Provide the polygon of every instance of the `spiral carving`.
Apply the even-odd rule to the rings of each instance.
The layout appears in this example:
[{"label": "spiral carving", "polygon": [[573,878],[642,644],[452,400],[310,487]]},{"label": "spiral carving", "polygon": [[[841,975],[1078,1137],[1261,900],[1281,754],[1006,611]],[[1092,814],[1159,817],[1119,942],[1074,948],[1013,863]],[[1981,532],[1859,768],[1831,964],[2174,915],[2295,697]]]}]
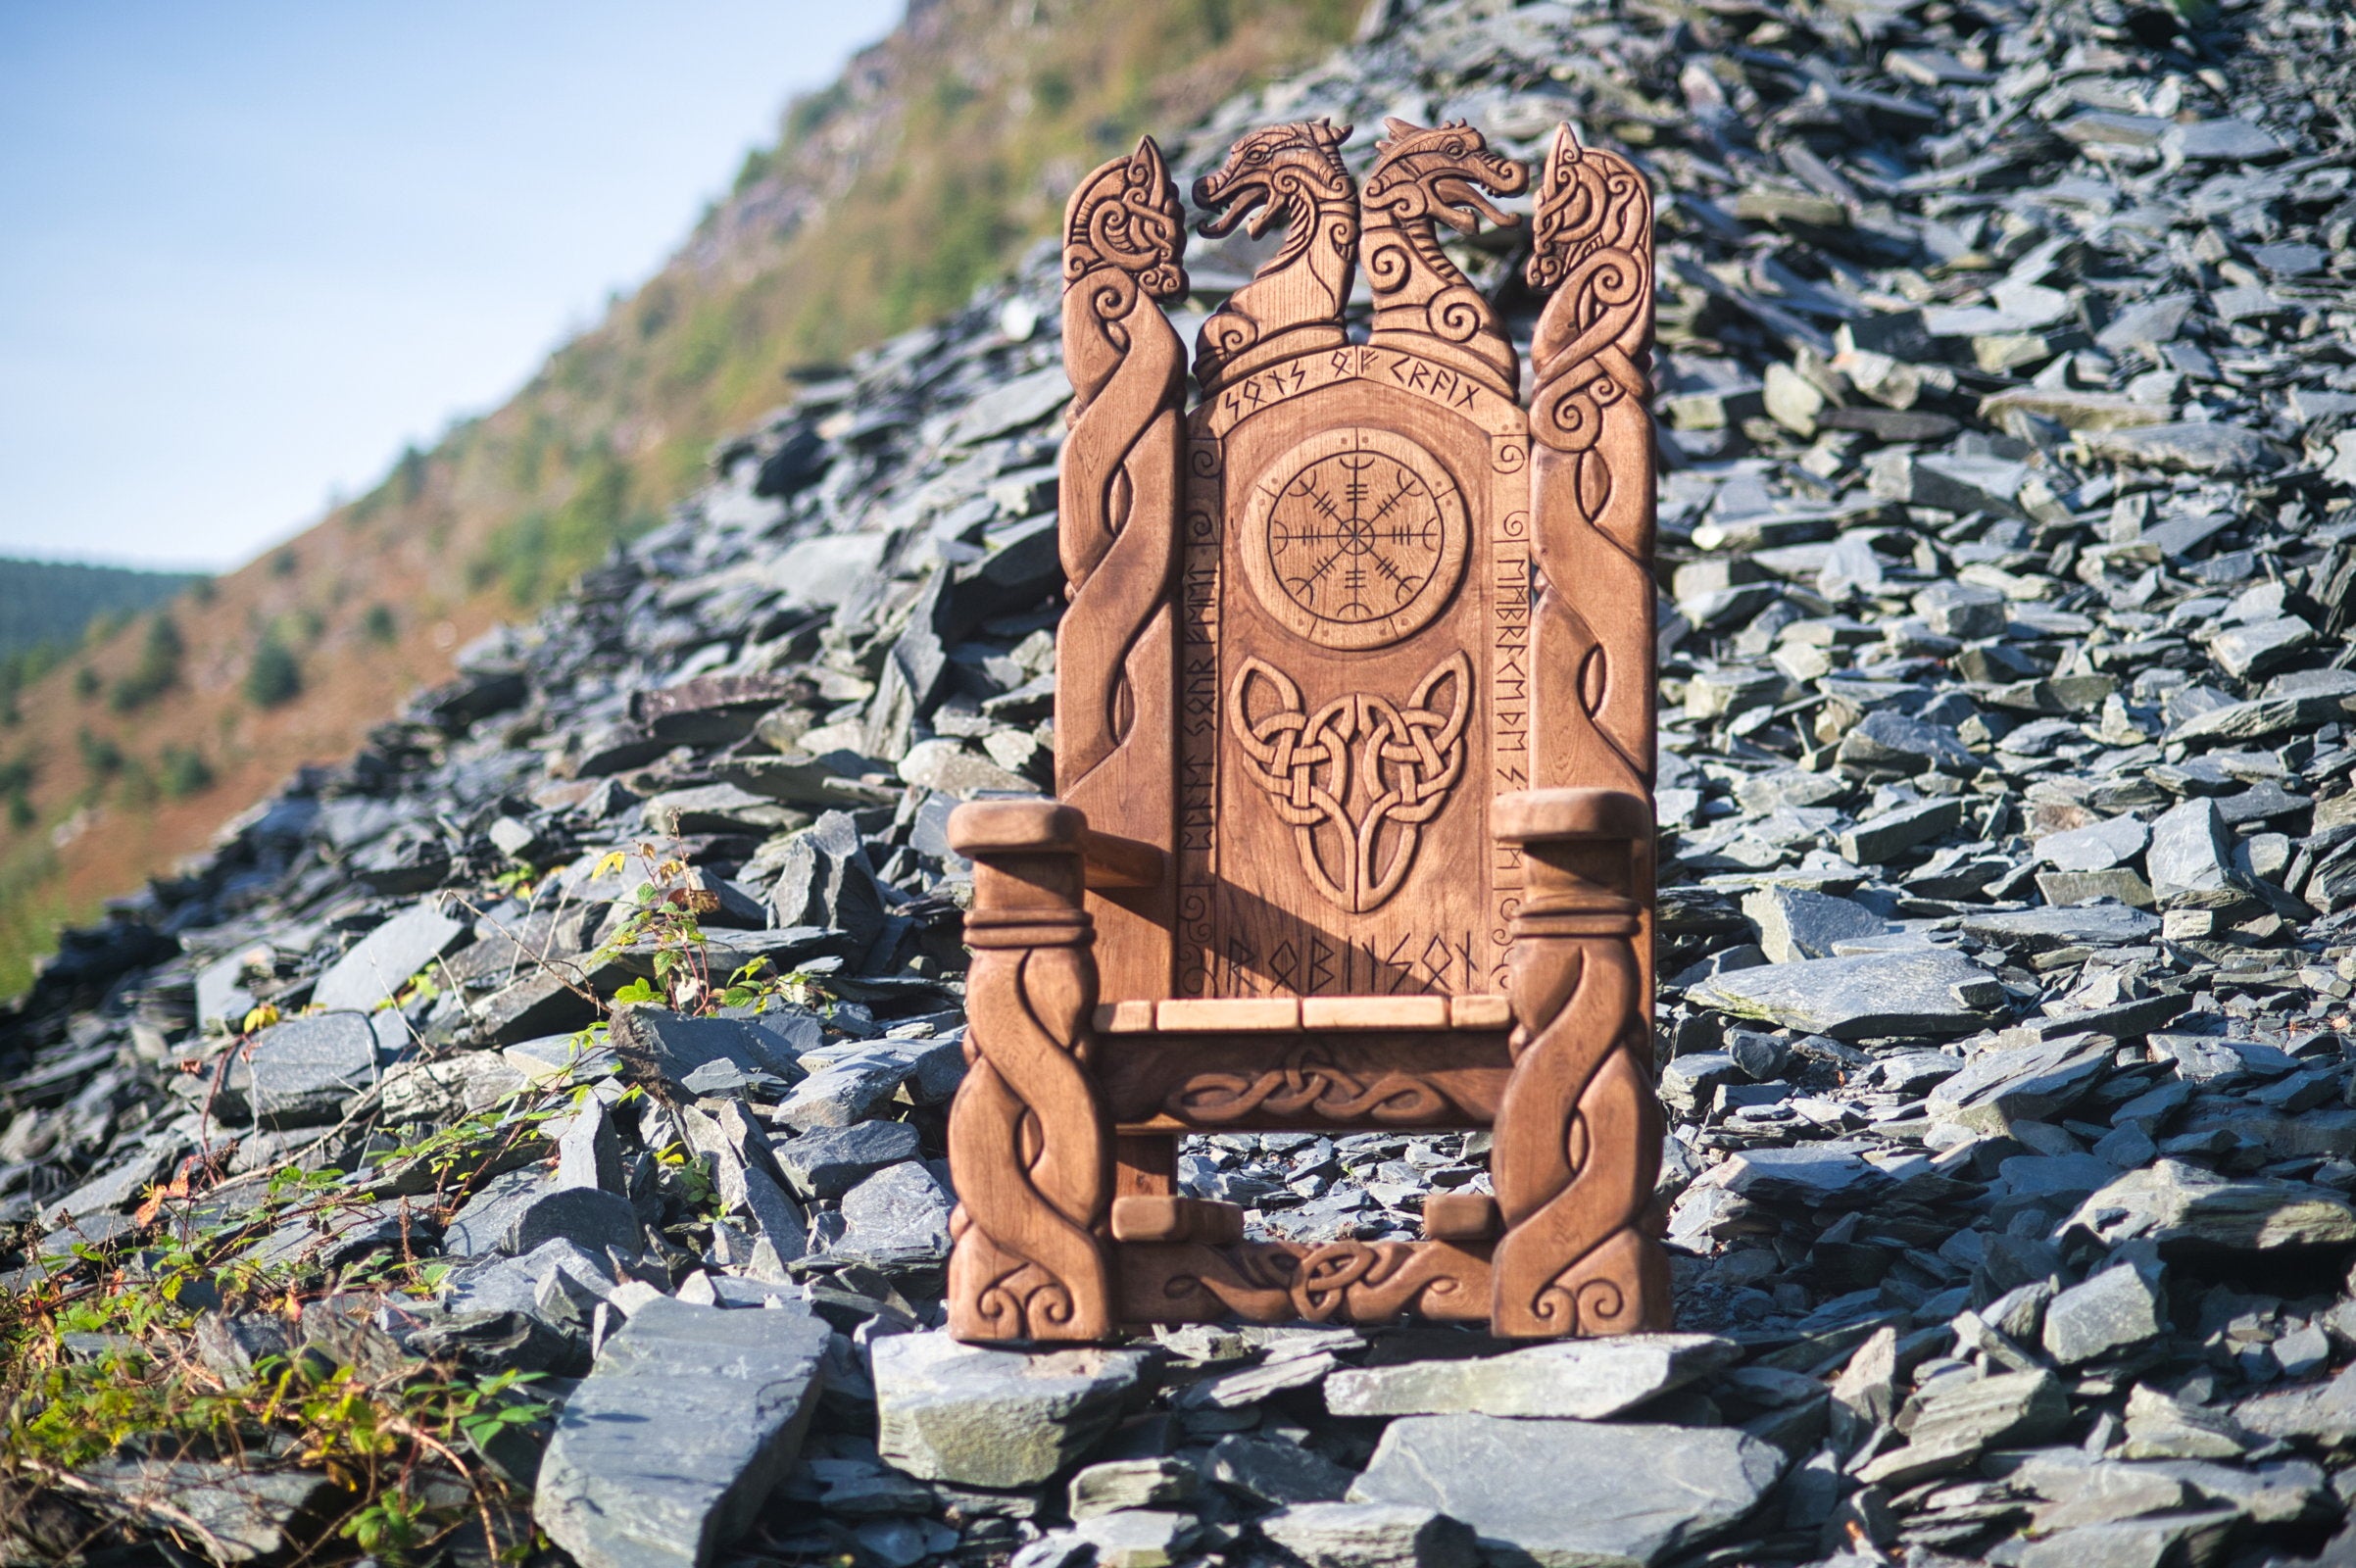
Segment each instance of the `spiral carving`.
[{"label": "spiral carving", "polygon": [[1359,221],[1356,188],[1339,154],[1351,129],[1323,120],[1263,128],[1236,142],[1221,169],[1197,180],[1193,193],[1198,205],[1215,210],[1199,227],[1203,237],[1219,238],[1242,224],[1256,238],[1280,220],[1288,224],[1281,248],[1206,320],[1199,337],[1195,372],[1204,396],[1282,359],[1340,347],[1346,341],[1343,318],[1358,249]]},{"label": "spiral carving", "polygon": [[1110,1180],[1106,1119],[1088,1068],[1088,1026],[1098,995],[1091,919],[1079,906],[1079,858],[1070,852],[1023,855],[1019,863],[993,864],[985,851],[966,936],[974,954],[966,984],[971,1021],[964,1048],[969,1069],[953,1105],[947,1142],[959,1192],[949,1279],[953,1330],[964,1339],[1086,1340],[1104,1337],[1112,1327],[1110,1275],[1099,1234],[1108,1212]]},{"label": "spiral carving", "polygon": [[1074,193],[1065,221],[1063,354],[1074,390],[1061,465],[1059,541],[1071,607],[1058,653],[1056,714],[1058,787],[1067,798],[1125,744],[1139,704],[1127,681],[1129,664],[1166,597],[1175,562],[1182,436],[1179,411],[1184,395],[1184,350],[1159,306],[1186,292],[1184,211],[1159,150],[1149,136],[1130,156],[1100,167]]},{"label": "spiral carving", "polygon": [[1533,895],[1515,918],[1507,956],[1508,992],[1518,1023],[1510,1042],[1516,1064],[1497,1124],[1493,1178],[1505,1233],[1495,1250],[1495,1331],[1503,1335],[1595,1335],[1667,1325],[1666,1261],[1641,1230],[1657,1171],[1662,1126],[1644,1064],[1650,1052],[1636,947],[1639,907],[1623,891],[1596,887],[1545,862],[1545,847],[1533,846]]},{"label": "spiral carving", "polygon": [[1469,235],[1484,221],[1506,227],[1519,220],[1497,209],[1480,194],[1515,195],[1527,188],[1530,174],[1523,164],[1491,151],[1482,135],[1460,121],[1426,129],[1393,118],[1385,122],[1390,133],[1361,194],[1363,260],[1375,305],[1370,342],[1438,361],[1511,398],[1518,386],[1518,361],[1490,305],[1441,248],[1434,224],[1443,222]]},{"label": "spiral carving", "polygon": [[1545,697],[1538,705],[1537,750],[1550,772],[1543,781],[1644,789],[1652,774],[1653,436],[1646,405],[1652,326],[1653,248],[1650,193],[1642,173],[1616,154],[1583,147],[1566,124],[1558,128],[1544,168],[1527,276],[1533,287],[1552,290],[1533,336],[1534,558],[1546,587],[1535,612],[1535,666]]}]

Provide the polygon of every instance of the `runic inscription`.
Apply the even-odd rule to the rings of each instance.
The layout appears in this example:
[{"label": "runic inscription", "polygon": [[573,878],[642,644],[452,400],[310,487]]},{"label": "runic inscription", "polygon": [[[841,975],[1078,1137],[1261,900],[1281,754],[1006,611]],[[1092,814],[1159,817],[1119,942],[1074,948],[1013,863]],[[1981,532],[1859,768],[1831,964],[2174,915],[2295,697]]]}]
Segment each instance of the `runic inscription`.
[{"label": "runic inscription", "polygon": [[1415,633],[1445,609],[1461,574],[1468,535],[1460,491],[1429,454],[1405,439],[1380,430],[1342,429],[1305,441],[1279,459],[1252,497],[1247,521],[1247,570],[1262,603],[1287,628],[1320,646],[1350,651],[1384,646]]}]

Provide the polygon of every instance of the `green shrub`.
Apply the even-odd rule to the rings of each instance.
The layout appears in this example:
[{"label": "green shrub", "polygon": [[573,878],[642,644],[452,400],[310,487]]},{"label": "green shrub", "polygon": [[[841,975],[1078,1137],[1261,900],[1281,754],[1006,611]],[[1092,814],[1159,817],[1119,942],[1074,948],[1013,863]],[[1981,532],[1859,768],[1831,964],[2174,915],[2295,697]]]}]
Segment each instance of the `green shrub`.
[{"label": "green shrub", "polygon": [[389,606],[380,602],[369,605],[361,619],[361,628],[365,636],[376,643],[389,646],[398,641],[398,628],[394,612]]},{"label": "green shrub", "polygon": [[243,692],[248,701],[260,708],[274,708],[294,699],[303,689],[302,671],[294,655],[271,629],[265,633],[256,648],[243,682]]},{"label": "green shrub", "polygon": [[158,768],[159,783],[164,793],[173,799],[183,799],[209,789],[216,782],[216,775],[200,750],[167,745],[162,752]]},{"label": "green shrub", "polygon": [[152,620],[137,663],[130,672],[117,679],[110,695],[111,706],[118,712],[130,712],[163,695],[177,683],[185,645],[171,615],[159,612]]},{"label": "green shrub", "polygon": [[124,754],[114,741],[84,728],[78,732],[77,743],[85,767],[95,778],[108,779],[123,771],[125,763]]}]

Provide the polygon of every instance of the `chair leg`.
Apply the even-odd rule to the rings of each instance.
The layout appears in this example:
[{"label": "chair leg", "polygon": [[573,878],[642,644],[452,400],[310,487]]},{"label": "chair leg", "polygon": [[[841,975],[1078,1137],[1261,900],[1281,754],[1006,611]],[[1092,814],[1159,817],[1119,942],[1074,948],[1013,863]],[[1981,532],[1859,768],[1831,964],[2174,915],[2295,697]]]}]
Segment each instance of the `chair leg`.
[{"label": "chair leg", "polygon": [[1612,1334],[1668,1327],[1670,1298],[1666,1256],[1644,1226],[1658,1169],[1663,1123],[1650,1079],[1649,1006],[1637,949],[1641,929],[1637,859],[1649,845],[1649,811],[1640,797],[1607,791],[1548,790],[1499,798],[1498,837],[1524,850],[1524,901],[1513,922],[1507,960],[1515,1064],[1495,1127],[1493,1180],[1505,1232],[1494,1252],[1493,1333],[1505,1337]]},{"label": "chair leg", "polygon": [[975,903],[967,921],[968,1074],[952,1106],[948,1142],[959,1198],[949,1275],[951,1330],[961,1340],[1090,1341],[1110,1335],[1114,1313],[1108,1236],[1112,1143],[1108,1118],[1088,1070],[1097,984],[1091,921],[1082,905],[1081,812],[1050,802],[995,801],[961,806],[949,823],[952,845],[975,862]]}]

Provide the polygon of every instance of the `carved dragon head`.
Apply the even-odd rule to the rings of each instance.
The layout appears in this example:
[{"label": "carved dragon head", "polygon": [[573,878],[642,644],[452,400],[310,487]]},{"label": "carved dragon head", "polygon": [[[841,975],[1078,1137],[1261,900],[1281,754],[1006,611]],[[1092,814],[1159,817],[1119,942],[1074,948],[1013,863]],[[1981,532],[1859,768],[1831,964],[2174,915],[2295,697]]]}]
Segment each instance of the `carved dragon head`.
[{"label": "carved dragon head", "polygon": [[1192,190],[1197,206],[1219,210],[1202,222],[1198,231],[1208,238],[1222,237],[1250,215],[1249,233],[1256,239],[1279,220],[1304,218],[1319,200],[1348,202],[1352,188],[1339,151],[1352,129],[1321,120],[1261,128],[1235,143],[1221,169],[1197,180]]},{"label": "carved dragon head", "polygon": [[1641,177],[1622,160],[1607,152],[1585,150],[1568,123],[1558,126],[1546,162],[1533,228],[1533,248],[1526,271],[1530,285],[1543,291],[1559,285],[1583,259],[1607,246],[1643,248],[1648,238],[1643,233],[1645,203],[1630,199]]},{"label": "carved dragon head", "polygon": [[1427,129],[1392,117],[1385,122],[1390,138],[1378,144],[1378,160],[1363,192],[1369,211],[1384,211],[1403,221],[1428,217],[1466,233],[1476,232],[1483,218],[1497,226],[1512,226],[1519,219],[1497,210],[1483,197],[1482,190],[1510,197],[1528,189],[1529,171],[1519,162],[1489,150],[1485,137],[1460,120]]},{"label": "carved dragon head", "polygon": [[1190,285],[1182,261],[1186,237],[1184,208],[1158,146],[1148,135],[1128,158],[1112,160],[1095,171],[1075,191],[1065,214],[1064,280],[1068,287],[1099,267],[1111,266],[1133,277],[1144,293],[1165,302],[1183,295]]}]

